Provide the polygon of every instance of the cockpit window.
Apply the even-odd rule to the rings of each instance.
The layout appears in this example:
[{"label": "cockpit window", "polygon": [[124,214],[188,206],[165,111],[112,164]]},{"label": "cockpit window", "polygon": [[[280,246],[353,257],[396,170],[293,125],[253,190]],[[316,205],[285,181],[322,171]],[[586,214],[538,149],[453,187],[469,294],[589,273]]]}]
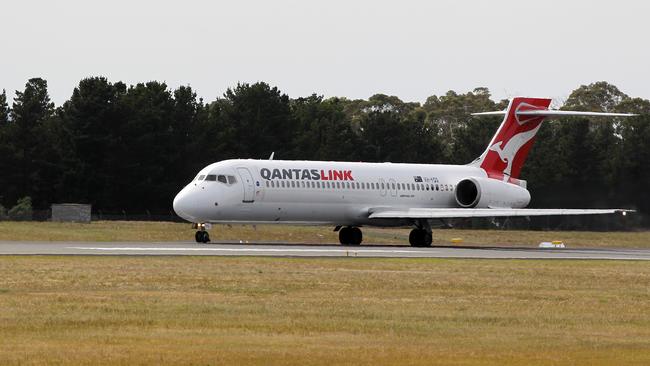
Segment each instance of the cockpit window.
[{"label": "cockpit window", "polygon": [[236,177],[231,175],[213,174],[210,174],[206,175],[201,175],[197,176],[196,180],[201,181],[203,180],[208,181],[218,182],[229,185],[235,184],[237,181]]}]

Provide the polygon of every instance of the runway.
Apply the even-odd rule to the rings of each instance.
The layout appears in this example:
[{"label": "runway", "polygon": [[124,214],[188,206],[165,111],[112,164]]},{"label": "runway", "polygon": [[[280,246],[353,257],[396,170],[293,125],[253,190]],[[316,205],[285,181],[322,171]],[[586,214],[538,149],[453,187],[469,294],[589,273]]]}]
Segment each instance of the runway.
[{"label": "runway", "polygon": [[650,260],[650,250],[644,249],[552,249],[497,247],[446,247],[416,248],[405,246],[382,246],[376,245],[353,247],[348,247],[337,245],[316,245],[277,243],[264,243],[260,242],[243,244],[235,242],[224,242],[205,244],[199,244],[191,242],[39,242],[25,241],[0,241],[0,255],[115,255],[148,256],[165,255],[238,256],[293,257],[357,257],[412,258],[466,258],[489,259],[586,259],[609,260]]}]

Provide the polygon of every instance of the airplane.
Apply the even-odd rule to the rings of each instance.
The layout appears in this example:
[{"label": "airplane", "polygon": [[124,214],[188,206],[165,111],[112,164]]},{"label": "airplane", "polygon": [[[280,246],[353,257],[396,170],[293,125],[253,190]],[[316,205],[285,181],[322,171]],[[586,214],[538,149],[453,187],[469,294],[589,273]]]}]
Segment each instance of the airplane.
[{"label": "airplane", "polygon": [[173,210],[182,218],[194,224],[196,242],[205,243],[210,241],[208,230],[215,223],[240,224],[288,224],[331,225],[338,234],[341,245],[359,245],[362,241],[362,226],[394,227],[403,226],[413,227],[409,236],[409,244],[416,247],[429,247],[432,243],[431,221],[457,218],[574,215],[626,213],[633,210],[615,209],[544,209],[526,208],[531,198],[526,181],[519,178],[523,164],[534,143],[537,132],[545,118],[572,116],[594,116],[629,117],[635,114],[570,111],[548,109],[552,99],[515,97],[504,111],[473,113],[474,116],[504,116],[503,121],[483,153],[471,163],[464,165],[273,160],[273,153],[268,160],[239,159],[225,160],[211,164],[200,170],[194,179],[178,193],[173,202]]}]

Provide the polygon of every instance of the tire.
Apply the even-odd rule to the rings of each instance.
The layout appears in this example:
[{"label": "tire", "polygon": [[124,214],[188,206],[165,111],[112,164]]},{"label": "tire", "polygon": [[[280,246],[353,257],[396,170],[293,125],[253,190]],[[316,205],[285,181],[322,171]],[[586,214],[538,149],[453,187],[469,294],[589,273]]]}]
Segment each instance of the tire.
[{"label": "tire", "polygon": [[202,241],[204,244],[210,242],[209,232],[205,231],[203,233]]},{"label": "tire", "polygon": [[428,232],[425,231],[423,246],[424,247],[431,247],[432,245],[432,234]]},{"label": "tire", "polygon": [[419,229],[412,229],[409,235],[409,242],[411,246],[415,247],[419,247],[419,246],[422,241],[421,237],[422,231]]},{"label": "tire", "polygon": [[362,241],[362,232],[359,228],[355,227],[351,228],[350,229],[350,240],[349,244],[352,245],[360,245]]},{"label": "tire", "polygon": [[416,228],[412,230],[409,236],[409,242],[411,246],[416,247],[430,247],[432,243],[432,234],[423,229]]},{"label": "tire", "polygon": [[196,231],[195,236],[195,241],[198,243],[202,243],[203,238],[202,231]]},{"label": "tire", "polygon": [[339,241],[341,245],[349,245],[350,243],[350,228],[346,227],[344,227],[339,230]]}]

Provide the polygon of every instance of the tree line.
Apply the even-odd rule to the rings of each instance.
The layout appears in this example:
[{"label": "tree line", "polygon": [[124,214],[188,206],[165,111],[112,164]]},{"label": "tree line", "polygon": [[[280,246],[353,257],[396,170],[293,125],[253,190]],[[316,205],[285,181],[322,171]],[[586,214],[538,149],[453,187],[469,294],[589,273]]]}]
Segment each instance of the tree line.
[{"label": "tree line", "polygon": [[[472,118],[469,113],[505,109],[507,100],[494,101],[486,87],[462,94],[450,91],[443,95],[430,97],[423,103],[405,102],[395,96],[376,94],[365,100],[314,95],[292,98],[266,83],[238,84],[213,101],[205,102],[188,85],[171,90],[165,83],[155,81],[133,85],[110,81],[101,76],[82,79],[69,99],[57,107],[50,101],[46,79],[31,78],[10,102],[5,91],[0,96],[0,204],[10,208],[23,197],[30,197],[35,208],[48,208],[51,203],[71,202],[92,204],[94,210],[169,213],[174,195],[206,164],[229,158],[267,158],[274,151],[276,159],[291,159],[466,164],[483,151],[499,125],[501,118]],[[545,122],[522,172],[532,196],[531,207],[629,207],[650,213],[650,100],[628,96],[606,81],[581,86],[571,93],[561,108],[580,110],[634,112],[641,116],[627,119],[567,118]]]}]

